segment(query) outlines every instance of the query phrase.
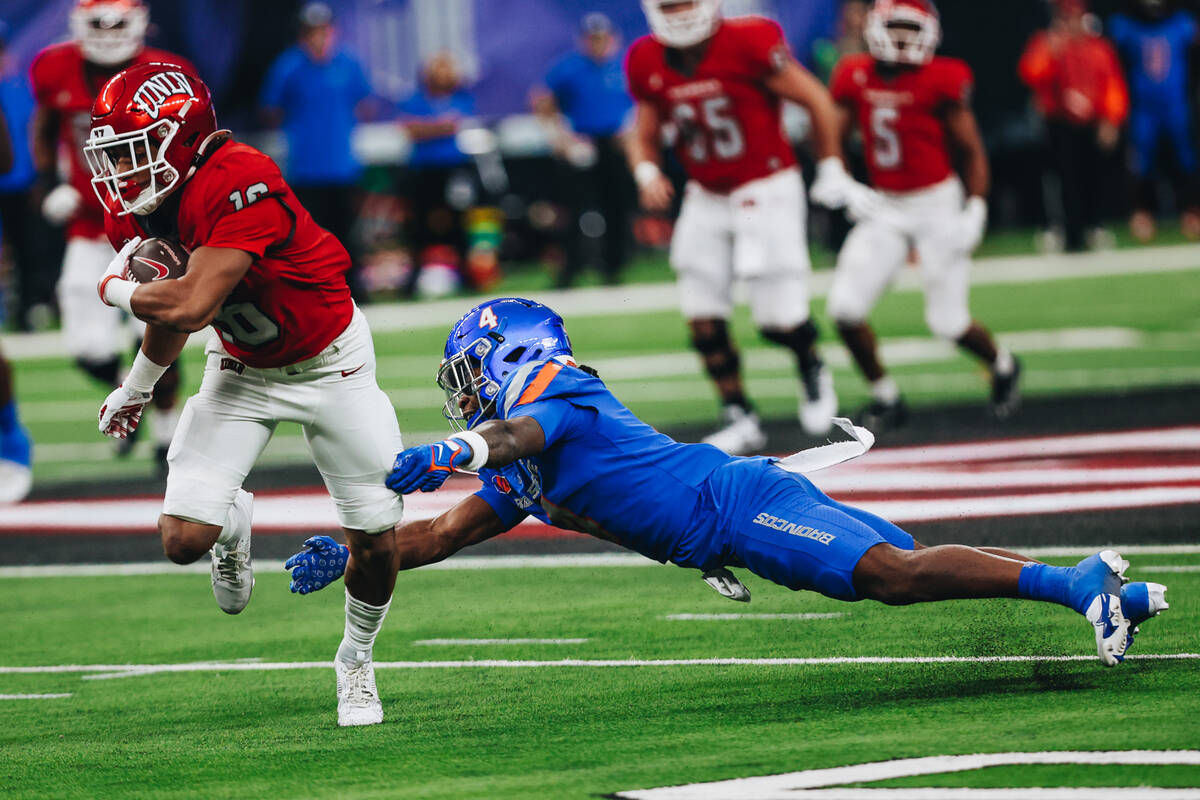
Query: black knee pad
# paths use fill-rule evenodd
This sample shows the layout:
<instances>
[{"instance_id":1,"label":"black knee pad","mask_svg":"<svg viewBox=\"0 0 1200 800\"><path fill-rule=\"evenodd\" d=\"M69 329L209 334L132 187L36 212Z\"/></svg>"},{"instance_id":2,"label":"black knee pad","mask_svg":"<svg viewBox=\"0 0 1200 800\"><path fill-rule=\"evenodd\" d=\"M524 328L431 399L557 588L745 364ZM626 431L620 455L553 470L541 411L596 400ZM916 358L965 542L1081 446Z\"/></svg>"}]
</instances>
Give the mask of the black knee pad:
<instances>
[{"instance_id":1,"label":"black knee pad","mask_svg":"<svg viewBox=\"0 0 1200 800\"><path fill-rule=\"evenodd\" d=\"M118 384L119 360L114 356L113 358L101 361L78 358L75 363L85 373L95 380L111 388Z\"/></svg>"},{"instance_id":2,"label":"black knee pad","mask_svg":"<svg viewBox=\"0 0 1200 800\"><path fill-rule=\"evenodd\" d=\"M728 323L724 320L714 320L705 323L705 327L711 329L698 333L693 329L692 336L692 345L702 356L707 371L712 378L719 379L738 374L740 370L740 355L733 347L728 331Z\"/></svg>"},{"instance_id":3,"label":"black knee pad","mask_svg":"<svg viewBox=\"0 0 1200 800\"><path fill-rule=\"evenodd\" d=\"M797 327L787 330L761 328L760 333L764 339L786 347L798 354L808 352L819 338L819 331L814 321L810 318Z\"/></svg>"}]
</instances>

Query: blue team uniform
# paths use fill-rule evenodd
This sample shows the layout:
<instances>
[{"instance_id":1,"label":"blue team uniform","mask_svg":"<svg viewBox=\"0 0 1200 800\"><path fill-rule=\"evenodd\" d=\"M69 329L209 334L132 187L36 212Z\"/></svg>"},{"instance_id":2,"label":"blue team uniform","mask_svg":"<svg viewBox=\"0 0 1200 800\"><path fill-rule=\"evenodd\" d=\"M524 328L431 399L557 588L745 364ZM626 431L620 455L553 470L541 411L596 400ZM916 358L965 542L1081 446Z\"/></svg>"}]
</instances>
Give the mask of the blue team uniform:
<instances>
[{"instance_id":1,"label":"blue team uniform","mask_svg":"<svg viewBox=\"0 0 1200 800\"><path fill-rule=\"evenodd\" d=\"M854 568L868 548L886 542L911 551L914 539L896 526L872 514L833 501L808 480L775 466L771 458L733 458L709 445L677 443L639 420L612 395L601 380L560 360L530 362L504 379L496 403L495 418L534 417L545 434L545 451L496 470L481 470L482 487L477 493L510 528L529 515L558 527L585 532L618 544L660 562L705 570L726 566L745 567L760 576L794 590L811 589L841 600L858 600L851 581Z\"/></svg>"},{"instance_id":2,"label":"blue team uniform","mask_svg":"<svg viewBox=\"0 0 1200 800\"><path fill-rule=\"evenodd\" d=\"M1148 177L1154 171L1159 143L1164 136L1171 140L1180 169L1187 174L1197 170L1197 156L1191 140L1191 120L1189 90L1189 52L1197 37L1197 24L1190 14L1180 11L1161 20L1149 21L1118 14L1110 20L1108 33L1128 66L1128 80L1131 98L1130 137L1132 148L1131 170L1139 177Z\"/></svg>"}]
</instances>

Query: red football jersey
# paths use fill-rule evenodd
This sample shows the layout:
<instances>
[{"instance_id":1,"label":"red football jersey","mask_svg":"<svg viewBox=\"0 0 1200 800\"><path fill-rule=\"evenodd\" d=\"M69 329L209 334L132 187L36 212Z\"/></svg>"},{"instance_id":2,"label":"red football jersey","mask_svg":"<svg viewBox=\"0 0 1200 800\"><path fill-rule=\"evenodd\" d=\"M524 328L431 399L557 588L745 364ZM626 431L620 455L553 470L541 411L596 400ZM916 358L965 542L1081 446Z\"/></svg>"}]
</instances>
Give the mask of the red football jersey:
<instances>
[{"instance_id":1,"label":"red football jersey","mask_svg":"<svg viewBox=\"0 0 1200 800\"><path fill-rule=\"evenodd\" d=\"M31 82L38 105L56 113L59 119L58 146L67 155L69 168L68 181L82 196L80 208L68 226L68 237L98 238L104 234L104 211L91 186L91 174L81 150L90 132L92 105L99 91L111 76L130 66L146 63L163 62L179 66L195 75L194 67L188 61L168 52L146 47L127 64L117 67L104 67L86 62L78 44L74 41L48 46L36 56L31 68Z\"/></svg>"},{"instance_id":2,"label":"red football jersey","mask_svg":"<svg viewBox=\"0 0 1200 800\"><path fill-rule=\"evenodd\" d=\"M898 69L887 77L881 74L876 61L869 54L854 54L842 58L835 67L831 87L835 101L851 108L857 117L862 133L871 183L878 189L891 192L907 192L925 188L943 181L954 172L947 142L943 112L947 106L968 101L973 85L971 69L960 60L938 56L924 66Z\"/></svg>"},{"instance_id":3,"label":"red football jersey","mask_svg":"<svg viewBox=\"0 0 1200 800\"><path fill-rule=\"evenodd\" d=\"M783 131L781 99L765 88L765 80L776 73L790 56L780 25L759 16L722 20L695 72L685 75L668 61L668 49L649 35L640 39L629 50L626 67L631 93L637 100L655 105L663 119L673 122L679 133L675 150L689 176L709 190L725 194L750 181L765 177L796 164L795 154Z\"/></svg>"},{"instance_id":4,"label":"red football jersey","mask_svg":"<svg viewBox=\"0 0 1200 800\"><path fill-rule=\"evenodd\" d=\"M318 226L296 198L274 161L254 148L231 140L218 147L179 191L178 226L180 241L190 251L203 246L241 249L255 256L253 265L227 298L213 323L229 353L252 367L280 367L313 357L331 343L350 323L354 307L345 275L351 264L347 251L333 235ZM106 215L108 239L118 250L129 238L148 235L137 215Z\"/></svg>"}]
</instances>

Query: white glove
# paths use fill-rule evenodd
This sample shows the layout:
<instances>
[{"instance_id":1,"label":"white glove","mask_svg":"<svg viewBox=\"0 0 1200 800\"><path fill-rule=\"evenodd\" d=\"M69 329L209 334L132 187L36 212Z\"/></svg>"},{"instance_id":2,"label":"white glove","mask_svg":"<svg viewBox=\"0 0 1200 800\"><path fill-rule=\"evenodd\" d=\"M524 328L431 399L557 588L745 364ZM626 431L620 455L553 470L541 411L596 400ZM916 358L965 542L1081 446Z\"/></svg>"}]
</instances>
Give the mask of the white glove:
<instances>
[{"instance_id":1,"label":"white glove","mask_svg":"<svg viewBox=\"0 0 1200 800\"><path fill-rule=\"evenodd\" d=\"M968 254L974 251L982 241L986 230L988 211L986 202L982 197L972 196L967 201L957 221L957 235L959 247Z\"/></svg>"},{"instance_id":2,"label":"white glove","mask_svg":"<svg viewBox=\"0 0 1200 800\"><path fill-rule=\"evenodd\" d=\"M845 208L853 221L858 221L877 213L883 203L881 196L870 188L854 180L846 170L840 158L828 157L817 163L816 178L810 188L810 195L814 203L833 209Z\"/></svg>"},{"instance_id":3,"label":"white glove","mask_svg":"<svg viewBox=\"0 0 1200 800\"><path fill-rule=\"evenodd\" d=\"M144 408L152 399L152 393L148 391L140 391L127 387L123 384L110 393L99 411L99 431L105 435L117 439L125 439L138 427Z\"/></svg>"},{"instance_id":4,"label":"white glove","mask_svg":"<svg viewBox=\"0 0 1200 800\"><path fill-rule=\"evenodd\" d=\"M702 573L703 580L724 597L741 602L750 602L751 598L749 591L732 572L724 568L718 568Z\"/></svg>"},{"instance_id":5,"label":"white glove","mask_svg":"<svg viewBox=\"0 0 1200 800\"><path fill-rule=\"evenodd\" d=\"M107 296L112 284L117 281L128 281L127 267L129 259L132 253L142 242L141 236L136 236L124 245L116 254L110 262L97 285L97 289L101 300L108 305L118 305L111 297Z\"/></svg>"},{"instance_id":6,"label":"white glove","mask_svg":"<svg viewBox=\"0 0 1200 800\"><path fill-rule=\"evenodd\" d=\"M69 184L60 184L45 195L41 209L45 218L53 225L64 225L75 215L81 203L82 198L79 192Z\"/></svg>"}]
</instances>

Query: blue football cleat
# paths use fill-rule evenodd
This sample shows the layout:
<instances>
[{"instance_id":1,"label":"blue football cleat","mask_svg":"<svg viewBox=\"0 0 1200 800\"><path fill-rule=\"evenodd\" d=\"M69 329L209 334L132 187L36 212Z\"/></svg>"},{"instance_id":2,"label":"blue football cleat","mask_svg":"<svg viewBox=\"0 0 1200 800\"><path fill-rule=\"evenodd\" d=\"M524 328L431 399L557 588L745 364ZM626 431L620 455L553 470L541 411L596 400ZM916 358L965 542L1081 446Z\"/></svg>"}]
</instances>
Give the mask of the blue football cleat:
<instances>
[{"instance_id":1,"label":"blue football cleat","mask_svg":"<svg viewBox=\"0 0 1200 800\"><path fill-rule=\"evenodd\" d=\"M1169 605L1165 599L1166 586L1158 583L1134 582L1122 587L1120 596L1123 613L1130 624L1126 640L1126 652L1132 646L1134 637L1138 632L1138 625L1168 609Z\"/></svg>"},{"instance_id":2,"label":"blue football cleat","mask_svg":"<svg viewBox=\"0 0 1200 800\"><path fill-rule=\"evenodd\" d=\"M29 493L32 483L32 442L28 432L17 419L15 403L0 409L0 504L15 503L23 499Z\"/></svg>"},{"instance_id":3,"label":"blue football cleat","mask_svg":"<svg viewBox=\"0 0 1200 800\"><path fill-rule=\"evenodd\" d=\"M1071 597L1073 606L1084 614L1094 628L1097 650L1103 664L1110 667L1115 666L1123 660L1128 641L1128 634L1131 627L1122 610L1120 596L1124 573L1129 564L1114 551L1106 550L1082 560L1075 568L1076 574L1071 584Z\"/></svg>"}]
</instances>

